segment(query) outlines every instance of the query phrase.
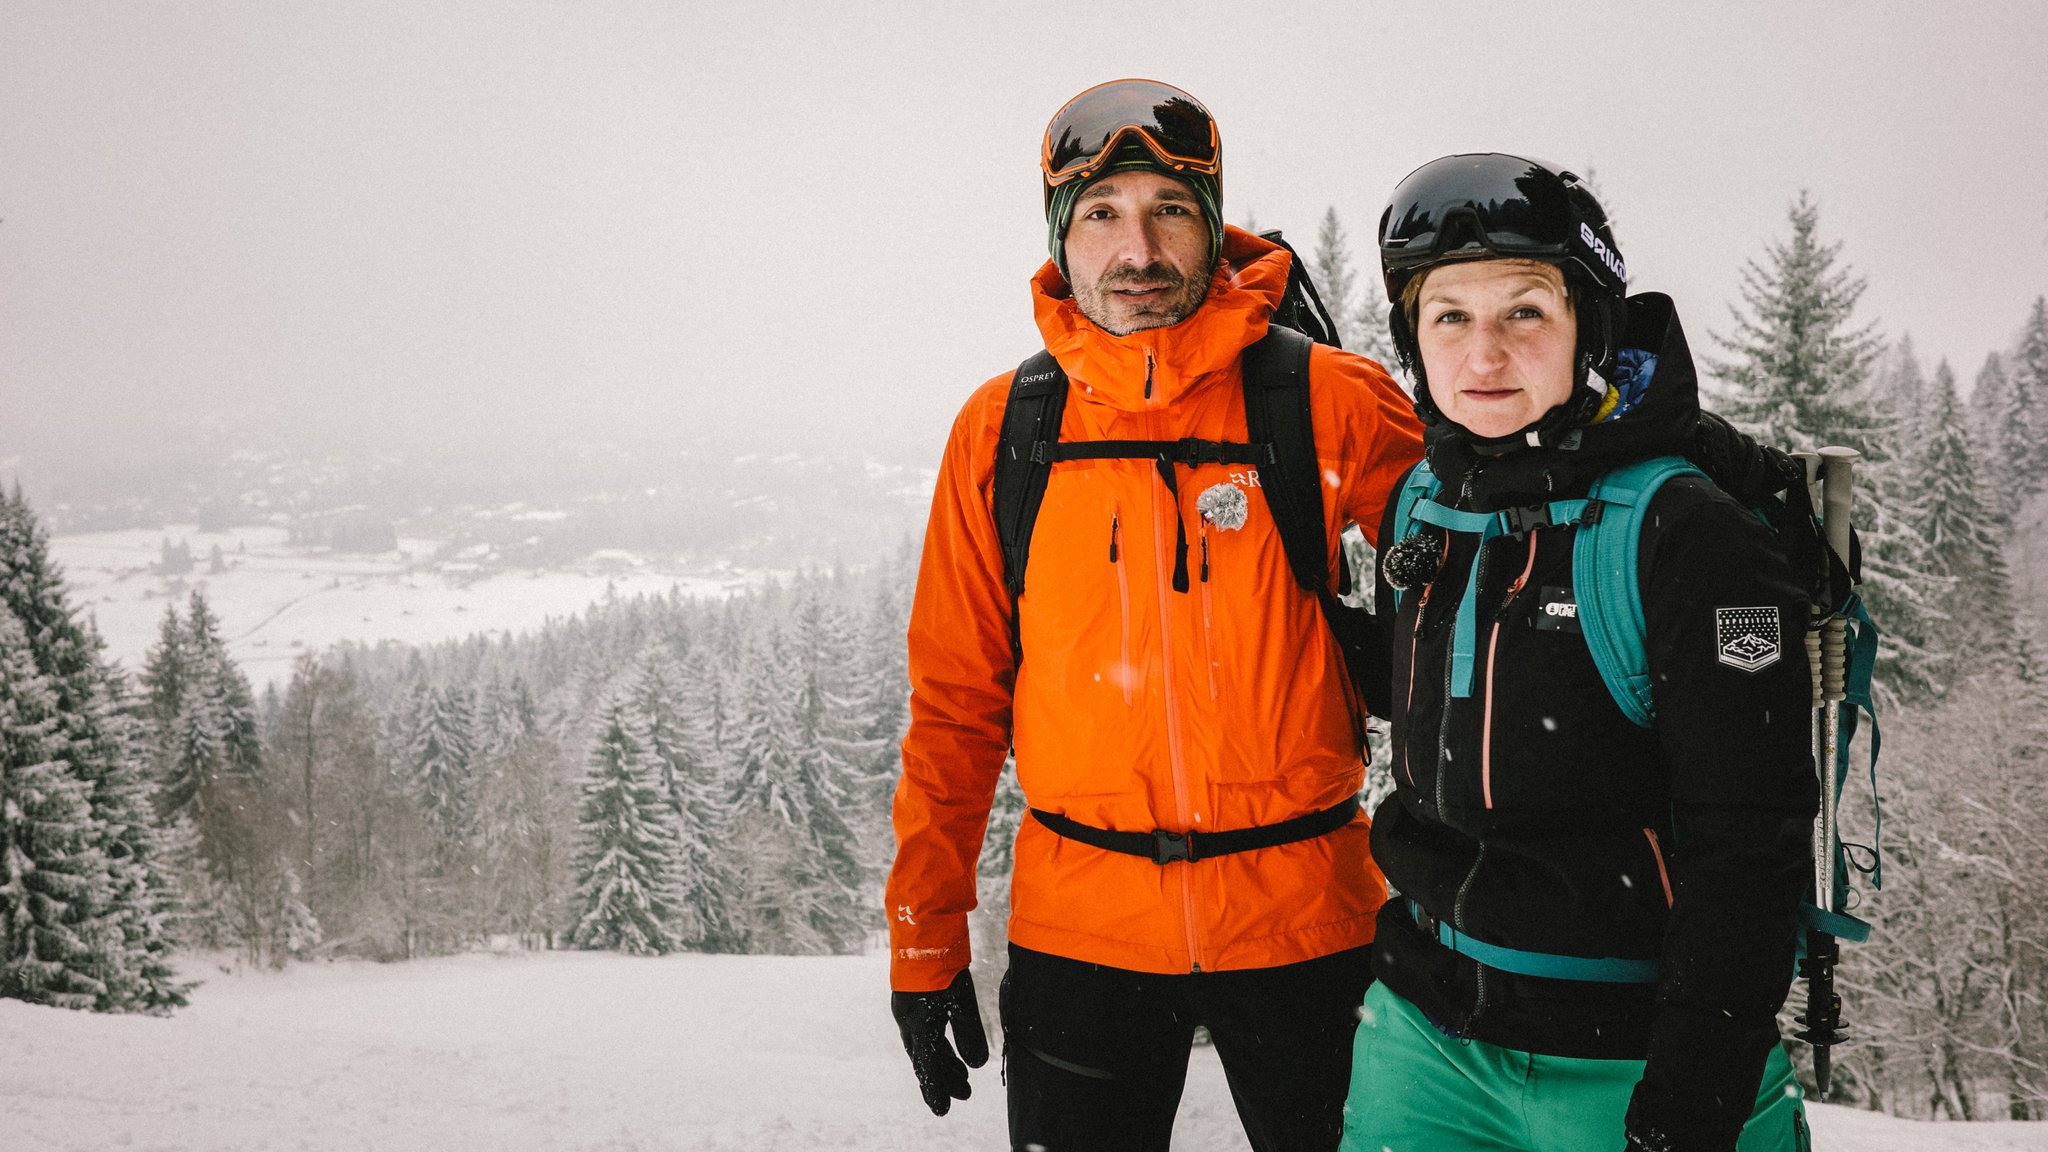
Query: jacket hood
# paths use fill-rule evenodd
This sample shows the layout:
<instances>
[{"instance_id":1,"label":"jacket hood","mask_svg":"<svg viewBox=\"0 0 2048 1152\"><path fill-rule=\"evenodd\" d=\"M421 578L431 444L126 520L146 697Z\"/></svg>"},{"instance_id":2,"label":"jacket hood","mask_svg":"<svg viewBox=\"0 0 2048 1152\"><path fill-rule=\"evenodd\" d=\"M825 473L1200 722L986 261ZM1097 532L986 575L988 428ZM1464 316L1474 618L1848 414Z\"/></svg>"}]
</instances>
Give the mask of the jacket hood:
<instances>
[{"instance_id":1,"label":"jacket hood","mask_svg":"<svg viewBox=\"0 0 2048 1152\"><path fill-rule=\"evenodd\" d=\"M1440 420L1426 428L1425 452L1433 470L1464 507L1486 510L1548 501L1581 493L1600 475L1624 463L1662 454L1685 454L1700 414L1697 373L1672 300L1662 293L1644 293L1627 299L1627 320L1615 385L1623 399L1610 416L1585 426L1556 447L1530 447L1518 438L1483 440L1448 420Z\"/></svg>"},{"instance_id":2,"label":"jacket hood","mask_svg":"<svg viewBox=\"0 0 2048 1152\"><path fill-rule=\"evenodd\" d=\"M1132 412L1167 405L1220 374L1234 373L1242 351L1265 334L1269 319L1285 293L1292 258L1284 249L1236 227L1225 226L1222 253L1204 301L1189 317L1176 324L1115 337L1083 315L1063 274L1048 260L1031 280L1036 320L1045 344L1071 379L1088 387L1092 398ZM1148 367L1151 387L1147 397Z\"/></svg>"}]
</instances>

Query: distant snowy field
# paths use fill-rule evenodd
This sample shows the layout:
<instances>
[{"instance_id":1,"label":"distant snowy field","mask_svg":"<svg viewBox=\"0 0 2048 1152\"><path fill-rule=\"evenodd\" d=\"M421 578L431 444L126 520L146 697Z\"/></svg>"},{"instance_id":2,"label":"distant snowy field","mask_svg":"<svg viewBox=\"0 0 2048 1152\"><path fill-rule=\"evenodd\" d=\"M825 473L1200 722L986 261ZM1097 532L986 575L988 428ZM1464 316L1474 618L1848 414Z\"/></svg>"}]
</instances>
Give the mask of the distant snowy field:
<instances>
[{"instance_id":1,"label":"distant snowy field","mask_svg":"<svg viewBox=\"0 0 2048 1152\"><path fill-rule=\"evenodd\" d=\"M389 965L354 962L300 965L278 974L192 966L206 981L189 1008L168 1019L94 1016L0 1000L0 1142L10 1152L335 1152L395 1148L445 1152L810 1152L933 1152L1005 1146L1001 1089L994 1064L975 1073L976 1095L941 1120L924 1112L886 1007L885 957L809 958L681 956L641 960L603 952L467 956ZM1821 1106L1813 1114L1818 1149L1867 1152L2048 1149L2048 1124L1929 1125ZM1245 1148L1214 1053L1197 1049L1174 1143L1181 1152L1232 1152Z\"/></svg>"},{"instance_id":2,"label":"distant snowy field","mask_svg":"<svg viewBox=\"0 0 2048 1152\"><path fill-rule=\"evenodd\" d=\"M398 551L381 554L343 554L288 543L282 527L241 527L214 534L176 525L165 528L59 536L51 539L52 556L62 565L75 607L94 616L111 652L133 671L154 641L174 582L155 573L164 540L188 543L196 565L184 585L201 588L222 622L231 653L257 687L286 678L295 655L345 641L428 644L483 632L535 630L549 618L579 613L607 595L666 594L673 586L686 596L721 597L760 579L754 574L683 575L624 553L600 553L571 569L490 573L462 561L428 564L436 542L401 539ZM208 558L217 543L227 570L209 575Z\"/></svg>"}]
</instances>

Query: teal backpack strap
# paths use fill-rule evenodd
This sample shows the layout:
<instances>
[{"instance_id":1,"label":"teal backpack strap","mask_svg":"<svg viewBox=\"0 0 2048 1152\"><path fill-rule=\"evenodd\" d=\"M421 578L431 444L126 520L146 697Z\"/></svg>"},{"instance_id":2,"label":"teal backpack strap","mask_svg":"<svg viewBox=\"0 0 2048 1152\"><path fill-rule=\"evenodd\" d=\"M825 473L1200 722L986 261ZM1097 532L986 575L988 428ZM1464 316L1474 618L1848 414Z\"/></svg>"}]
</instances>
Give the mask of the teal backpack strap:
<instances>
[{"instance_id":1,"label":"teal backpack strap","mask_svg":"<svg viewBox=\"0 0 2048 1152\"><path fill-rule=\"evenodd\" d=\"M1433 498L1441 488L1441 482L1434 474L1426 460L1418 462L1409 472L1405 479L1396 504L1391 539L1383 544L1387 546L1407 538L1413 530L1414 520L1413 511L1419 503ZM1405 594L1404 589L1393 589L1395 608L1399 608Z\"/></svg>"},{"instance_id":2,"label":"teal backpack strap","mask_svg":"<svg viewBox=\"0 0 2048 1152\"><path fill-rule=\"evenodd\" d=\"M1403 489L1395 520L1396 540L1404 538L1415 521L1478 537L1480 548L1496 537L1548 525L1579 525L1572 566L1579 621L1596 666L1615 701L1632 723L1648 728L1654 716L1644 640L1645 626L1639 586L1639 547L1644 511L1662 484L1678 474L1704 474L1679 456L1664 456L1633 463L1602 476L1585 500L1560 500L1540 507L1489 513L1464 512L1434 501L1441 486L1432 473L1420 484L1426 465L1419 466ZM1463 698L1473 695L1476 666L1478 562L1474 561L1454 627L1451 661L1452 695Z\"/></svg>"},{"instance_id":3,"label":"teal backpack strap","mask_svg":"<svg viewBox=\"0 0 2048 1152\"><path fill-rule=\"evenodd\" d=\"M1473 695L1476 664L1477 578L1481 567L1480 554L1489 541L1510 531L1507 513L1482 513L1457 510L1432 500L1416 502L1413 513L1416 519L1454 532L1477 535L1478 544L1455 619L1451 663L1452 695L1465 699Z\"/></svg>"},{"instance_id":4,"label":"teal backpack strap","mask_svg":"<svg viewBox=\"0 0 2048 1152\"><path fill-rule=\"evenodd\" d=\"M1573 575L1579 622L1595 664L1615 701L1632 723L1648 728L1655 716L1645 645L1646 627L1639 586L1639 558L1642 521L1649 503L1667 480L1682 474L1705 474L1679 456L1661 456L1633 463L1606 474L1593 485L1574 549Z\"/></svg>"}]
</instances>

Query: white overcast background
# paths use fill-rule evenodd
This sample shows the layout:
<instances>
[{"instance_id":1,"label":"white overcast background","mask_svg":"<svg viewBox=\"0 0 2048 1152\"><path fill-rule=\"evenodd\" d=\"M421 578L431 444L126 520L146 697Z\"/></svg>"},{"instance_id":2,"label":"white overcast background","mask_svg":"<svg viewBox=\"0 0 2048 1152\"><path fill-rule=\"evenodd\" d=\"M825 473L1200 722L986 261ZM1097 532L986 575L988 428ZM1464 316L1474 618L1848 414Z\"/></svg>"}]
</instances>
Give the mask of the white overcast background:
<instances>
[{"instance_id":1,"label":"white overcast background","mask_svg":"<svg viewBox=\"0 0 2048 1152\"><path fill-rule=\"evenodd\" d=\"M691 439L929 464L966 392L1036 347L1025 282L1045 255L1036 151L1048 115L1078 89L1118 75L1154 76L1190 89L1219 116L1225 149L1225 213L1310 240L1325 206L1336 206L1364 259L1384 197L1406 171L1447 151L1512 149L1596 173L1638 287L1673 293L1698 350L1728 324L1743 262L1786 233L1786 205L1804 188L1820 202L1822 232L1871 283L1860 314L1914 340L1926 368L1946 356L1966 385L2048 286L2048 11L2037 3L1323 4L466 2L40 2L0 1L0 459L32 483L40 463L159 452L196 428L355 447L514 443L552 435Z\"/></svg>"}]
</instances>

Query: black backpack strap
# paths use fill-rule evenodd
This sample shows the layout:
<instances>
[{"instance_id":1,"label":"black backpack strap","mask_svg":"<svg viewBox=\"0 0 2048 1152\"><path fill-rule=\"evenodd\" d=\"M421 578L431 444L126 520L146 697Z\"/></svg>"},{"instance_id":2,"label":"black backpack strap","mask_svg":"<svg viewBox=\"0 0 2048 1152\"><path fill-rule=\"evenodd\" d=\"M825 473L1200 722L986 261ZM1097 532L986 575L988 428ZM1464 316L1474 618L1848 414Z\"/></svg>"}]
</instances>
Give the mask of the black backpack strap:
<instances>
[{"instance_id":1,"label":"black backpack strap","mask_svg":"<svg viewBox=\"0 0 2048 1152\"><path fill-rule=\"evenodd\" d=\"M1271 445L1270 457L1261 463L1260 487L1264 491L1296 580L1309 593L1327 591L1330 577L1320 466L1315 449L1310 403L1308 362L1313 342L1300 332L1276 325L1243 353L1243 379L1248 438L1252 443Z\"/></svg>"},{"instance_id":2,"label":"black backpack strap","mask_svg":"<svg viewBox=\"0 0 2048 1152\"><path fill-rule=\"evenodd\" d=\"M1104 440L1053 443L1047 446L1046 453L1050 462L1077 460L1123 459L1165 460L1171 463L1192 466L1207 464L1263 464L1267 456L1260 444L1208 440L1190 437L1177 440Z\"/></svg>"},{"instance_id":3,"label":"black backpack strap","mask_svg":"<svg viewBox=\"0 0 2048 1152\"><path fill-rule=\"evenodd\" d=\"M1339 597L1350 592L1350 572L1339 559L1337 591L1331 590L1322 470L1316 453L1311 408L1309 358L1313 342L1302 333L1271 325L1266 336L1244 352L1243 371L1248 438L1254 443L1270 445L1270 456L1262 466L1260 481L1297 583L1317 599L1368 712L1384 716L1391 712L1390 638L1386 623L1379 615L1343 604Z\"/></svg>"},{"instance_id":4,"label":"black backpack strap","mask_svg":"<svg viewBox=\"0 0 2048 1152\"><path fill-rule=\"evenodd\" d=\"M1068 378L1049 351L1041 350L1021 364L1014 375L1004 411L993 468L992 487L993 512L1004 562L1004 580L1011 599L1011 645L1014 662L1021 664L1021 644L1017 623L1017 604L1023 590L1033 527L1045 494L1051 466L1050 446L1058 439L1068 388Z\"/></svg>"}]
</instances>

